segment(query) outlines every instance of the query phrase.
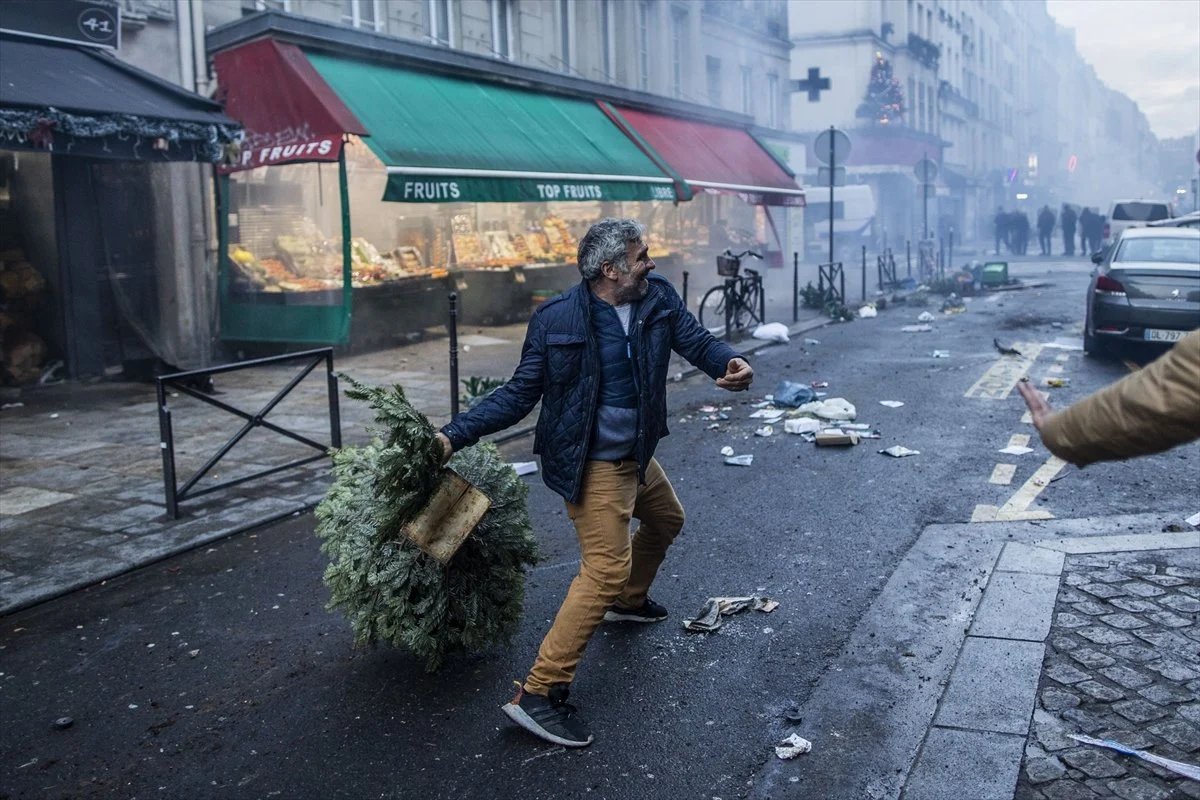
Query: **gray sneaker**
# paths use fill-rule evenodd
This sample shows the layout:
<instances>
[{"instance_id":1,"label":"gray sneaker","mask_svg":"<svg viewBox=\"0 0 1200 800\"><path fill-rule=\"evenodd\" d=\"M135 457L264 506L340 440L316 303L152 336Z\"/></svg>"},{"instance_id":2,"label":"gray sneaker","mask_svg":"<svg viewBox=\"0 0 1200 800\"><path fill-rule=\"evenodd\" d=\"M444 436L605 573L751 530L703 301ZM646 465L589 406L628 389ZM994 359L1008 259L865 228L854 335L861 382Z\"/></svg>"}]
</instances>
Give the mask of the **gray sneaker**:
<instances>
[{"instance_id":1,"label":"gray sneaker","mask_svg":"<svg viewBox=\"0 0 1200 800\"><path fill-rule=\"evenodd\" d=\"M567 747L584 748L593 741L593 736L587 731L585 723L577 715L576 707L566 702L569 692L568 684L558 684L552 687L548 696L544 696L528 693L521 687L512 701L502 706L502 710L511 719L527 731L544 740Z\"/></svg>"},{"instance_id":2,"label":"gray sneaker","mask_svg":"<svg viewBox=\"0 0 1200 800\"><path fill-rule=\"evenodd\" d=\"M668 617L668 610L648 597L639 608L627 609L614 604L607 609L603 619L608 622L621 621L627 621L645 623L660 622Z\"/></svg>"}]
</instances>

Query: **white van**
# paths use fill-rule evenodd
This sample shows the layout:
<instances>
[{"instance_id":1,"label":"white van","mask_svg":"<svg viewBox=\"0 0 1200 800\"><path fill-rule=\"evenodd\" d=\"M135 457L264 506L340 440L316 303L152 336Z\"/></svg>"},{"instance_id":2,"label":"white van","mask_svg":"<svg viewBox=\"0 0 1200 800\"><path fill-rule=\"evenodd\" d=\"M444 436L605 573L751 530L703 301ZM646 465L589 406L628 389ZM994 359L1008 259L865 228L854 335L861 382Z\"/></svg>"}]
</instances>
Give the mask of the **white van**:
<instances>
[{"instance_id":1,"label":"white van","mask_svg":"<svg viewBox=\"0 0 1200 800\"><path fill-rule=\"evenodd\" d=\"M1103 245L1109 245L1124 229L1145 226L1149 223L1170 219L1173 215L1171 207L1167 202L1140 200L1115 200L1110 207L1103 231Z\"/></svg>"}]
</instances>

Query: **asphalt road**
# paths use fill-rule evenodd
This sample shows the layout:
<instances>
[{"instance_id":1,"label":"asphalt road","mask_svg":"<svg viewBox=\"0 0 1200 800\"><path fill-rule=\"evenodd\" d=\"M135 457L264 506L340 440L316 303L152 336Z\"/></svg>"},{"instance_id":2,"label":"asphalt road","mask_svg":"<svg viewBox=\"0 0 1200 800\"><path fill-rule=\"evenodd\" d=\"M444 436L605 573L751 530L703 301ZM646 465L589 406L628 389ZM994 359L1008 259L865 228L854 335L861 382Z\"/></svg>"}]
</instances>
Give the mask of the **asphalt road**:
<instances>
[{"instance_id":1,"label":"asphalt road","mask_svg":"<svg viewBox=\"0 0 1200 800\"><path fill-rule=\"evenodd\" d=\"M1054 282L1049 287L972 300L964 314L937 317L931 333L901 333L922 309L891 307L874 319L832 326L755 355L756 387L745 395L725 394L700 377L671 389L672 431L658 453L688 512L688 523L656 582L654 597L673 612L670 621L654 626L604 626L589 648L572 693L598 740L582 752L542 745L510 724L498 710L523 675L576 567L574 537L560 500L530 475L530 505L545 561L530 576L525 620L512 646L453 662L433 676L402 651L353 649L346 621L324 610L323 564L310 515L219 543L0 620L0 798L251 798L736 798L748 795L779 738L806 729L784 718L835 659L858 620L925 524L969 521L979 505L1002 507L1049 457L1034 435L1030 454L1008 458L997 453L1016 434L1033 434L1016 393L994 399L963 396L1002 359L992 342L1079 343L1087 264L1025 263L1015 274ZM1175 509L1192 513L1200 444L1152 458L1067 472L1026 504L1061 518ZM823 449L781 432L756 438L750 407L783 380L829 382L829 394L850 400L884 438L847 449ZM1064 404L1128 373L1121 360L1095 361L1074 350L1044 348L1028 371L1039 382L1049 373L1069 378L1069 387L1050 390L1052 403ZM687 634L679 623L711 595L767 594L782 603L774 613L746 612L712 635ZM696 410L710 402L732 407L715 432ZM719 451L725 444L755 456L750 467L725 466ZM996 463L1017 464L1011 485L988 483ZM896 443L922 452L897 460L876 452ZM529 439L505 446L511 460L529 460Z\"/></svg>"}]
</instances>

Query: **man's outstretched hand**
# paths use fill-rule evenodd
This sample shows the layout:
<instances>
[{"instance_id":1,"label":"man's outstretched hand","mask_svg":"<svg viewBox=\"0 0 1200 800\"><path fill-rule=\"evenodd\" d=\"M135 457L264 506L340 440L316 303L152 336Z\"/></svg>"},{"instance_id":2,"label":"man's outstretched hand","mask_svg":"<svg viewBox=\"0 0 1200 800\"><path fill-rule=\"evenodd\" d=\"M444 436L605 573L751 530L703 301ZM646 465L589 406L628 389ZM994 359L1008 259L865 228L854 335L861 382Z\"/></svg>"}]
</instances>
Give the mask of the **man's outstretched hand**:
<instances>
[{"instance_id":1,"label":"man's outstretched hand","mask_svg":"<svg viewBox=\"0 0 1200 800\"><path fill-rule=\"evenodd\" d=\"M1038 390L1026 378L1017 383L1017 389L1027 406L1034 426L1040 431L1044 422L1053 412L1051 406Z\"/></svg>"},{"instance_id":2,"label":"man's outstretched hand","mask_svg":"<svg viewBox=\"0 0 1200 800\"><path fill-rule=\"evenodd\" d=\"M730 391L743 391L749 388L753 379L753 369L743 358L733 358L728 362L726 374L715 382L717 386Z\"/></svg>"},{"instance_id":3,"label":"man's outstretched hand","mask_svg":"<svg viewBox=\"0 0 1200 800\"><path fill-rule=\"evenodd\" d=\"M436 436L442 447L442 457L441 464L444 466L449 460L453 454L453 446L448 438L444 434L439 431Z\"/></svg>"}]
</instances>

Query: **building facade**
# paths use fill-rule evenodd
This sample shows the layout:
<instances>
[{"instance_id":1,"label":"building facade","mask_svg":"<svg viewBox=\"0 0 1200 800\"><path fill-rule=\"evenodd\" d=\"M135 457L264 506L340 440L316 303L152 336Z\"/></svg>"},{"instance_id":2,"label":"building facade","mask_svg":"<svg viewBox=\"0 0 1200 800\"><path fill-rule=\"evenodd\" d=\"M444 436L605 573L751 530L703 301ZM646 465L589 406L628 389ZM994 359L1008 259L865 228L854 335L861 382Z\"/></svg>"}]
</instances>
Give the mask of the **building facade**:
<instances>
[{"instance_id":1,"label":"building facade","mask_svg":"<svg viewBox=\"0 0 1200 800\"><path fill-rule=\"evenodd\" d=\"M1130 99L1105 87L1076 51L1073 32L1055 24L1041 0L853 0L836 4L791 0L788 24L793 45L791 79L807 89L815 67L830 80L829 88L791 96L792 129L813 132L832 125L847 129L859 153L850 153L849 180L870 184L878 196L880 225L875 237L916 238L924 231L923 190L914 173L914 162L924 156L939 163L939 174L933 186L929 230L944 237L953 229L958 241L983 242L989 238L996 209L1022 210L1032 219L1041 206L1069 203L1105 209L1112 198L1150 193L1156 143L1143 114ZM904 95L904 115L885 126L860 114L868 93L872 64L877 54L888 60Z\"/></svg>"}]
</instances>

